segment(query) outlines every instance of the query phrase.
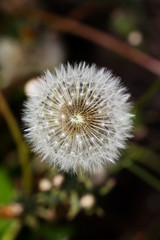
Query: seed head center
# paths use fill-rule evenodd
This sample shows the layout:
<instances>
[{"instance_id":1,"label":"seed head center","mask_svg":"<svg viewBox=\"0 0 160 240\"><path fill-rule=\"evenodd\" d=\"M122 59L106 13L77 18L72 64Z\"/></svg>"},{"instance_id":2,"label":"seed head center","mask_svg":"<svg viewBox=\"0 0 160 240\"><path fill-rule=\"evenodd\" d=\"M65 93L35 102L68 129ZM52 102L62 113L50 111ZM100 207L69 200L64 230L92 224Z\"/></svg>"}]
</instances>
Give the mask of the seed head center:
<instances>
[{"instance_id":1,"label":"seed head center","mask_svg":"<svg viewBox=\"0 0 160 240\"><path fill-rule=\"evenodd\" d=\"M71 122L73 122L77 124L85 123L84 122L84 117L79 113L75 115L71 118Z\"/></svg>"},{"instance_id":2,"label":"seed head center","mask_svg":"<svg viewBox=\"0 0 160 240\"><path fill-rule=\"evenodd\" d=\"M76 117L76 123L83 123L84 122L84 118L81 114L77 114Z\"/></svg>"}]
</instances>

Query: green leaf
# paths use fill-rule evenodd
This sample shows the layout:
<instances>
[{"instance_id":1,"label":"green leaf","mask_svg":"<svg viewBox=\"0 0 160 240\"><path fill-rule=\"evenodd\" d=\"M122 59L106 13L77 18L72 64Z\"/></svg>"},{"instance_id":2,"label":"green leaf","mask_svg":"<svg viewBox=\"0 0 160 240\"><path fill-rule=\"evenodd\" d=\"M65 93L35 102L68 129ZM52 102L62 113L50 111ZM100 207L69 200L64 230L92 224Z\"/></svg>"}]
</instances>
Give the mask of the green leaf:
<instances>
[{"instance_id":1,"label":"green leaf","mask_svg":"<svg viewBox=\"0 0 160 240\"><path fill-rule=\"evenodd\" d=\"M1 167L0 170L0 205L2 205L10 203L13 199L14 195L14 191L12 183L8 173L6 169Z\"/></svg>"},{"instance_id":2,"label":"green leaf","mask_svg":"<svg viewBox=\"0 0 160 240\"><path fill-rule=\"evenodd\" d=\"M42 225L41 229L38 230L36 237L42 236L47 240L62 240L66 239L64 240L70 239L70 238L73 234L73 229L70 225L62 226L53 225L53 224L51 225L47 224L43 226Z\"/></svg>"},{"instance_id":3,"label":"green leaf","mask_svg":"<svg viewBox=\"0 0 160 240\"><path fill-rule=\"evenodd\" d=\"M3 240L12 240L16 239L17 236L21 228L21 224L18 220L12 219L0 219L0 239Z\"/></svg>"},{"instance_id":4,"label":"green leaf","mask_svg":"<svg viewBox=\"0 0 160 240\"><path fill-rule=\"evenodd\" d=\"M12 219L0 219L0 239L2 239L2 237L4 234L8 229L11 225L13 221Z\"/></svg>"}]
</instances>

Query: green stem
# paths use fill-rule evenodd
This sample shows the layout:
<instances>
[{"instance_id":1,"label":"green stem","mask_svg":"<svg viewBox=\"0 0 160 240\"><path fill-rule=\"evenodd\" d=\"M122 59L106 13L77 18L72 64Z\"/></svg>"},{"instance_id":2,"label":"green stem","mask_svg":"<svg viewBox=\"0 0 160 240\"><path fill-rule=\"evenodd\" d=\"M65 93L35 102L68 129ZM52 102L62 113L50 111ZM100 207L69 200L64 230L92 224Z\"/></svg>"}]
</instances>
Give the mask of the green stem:
<instances>
[{"instance_id":1,"label":"green stem","mask_svg":"<svg viewBox=\"0 0 160 240\"><path fill-rule=\"evenodd\" d=\"M17 146L17 149L21 166L22 170L23 180L23 186L26 193L30 193L32 189L32 171L29 158L29 154L28 149L24 141L20 130L18 124L9 107L2 93L0 93L0 110L6 122L14 140Z\"/></svg>"}]
</instances>

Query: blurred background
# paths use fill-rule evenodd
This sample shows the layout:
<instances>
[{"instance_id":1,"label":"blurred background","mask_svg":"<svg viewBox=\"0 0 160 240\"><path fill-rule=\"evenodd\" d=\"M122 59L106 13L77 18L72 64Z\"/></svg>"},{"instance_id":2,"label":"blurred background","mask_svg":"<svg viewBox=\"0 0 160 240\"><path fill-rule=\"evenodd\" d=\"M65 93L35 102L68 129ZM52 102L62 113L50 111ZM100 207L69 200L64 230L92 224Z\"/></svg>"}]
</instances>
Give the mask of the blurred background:
<instances>
[{"instance_id":1,"label":"blurred background","mask_svg":"<svg viewBox=\"0 0 160 240\"><path fill-rule=\"evenodd\" d=\"M0 240L75 240L79 239L144 240L160 240L160 234L160 90L160 0L46 0L0 0L0 7L0 144ZM120 161L116 164L105 169L100 173L93 176L80 175L75 176L58 172L41 161L40 157L31 153L29 146L25 143L22 136L23 124L21 119L23 103L33 90L32 83L47 69L52 70L61 63L85 61L89 63L95 63L100 67L106 67L112 70L114 74L120 76L131 94L131 100L134 106L133 111L136 115L134 122L134 136L128 143L127 149L121 153Z\"/></svg>"}]
</instances>

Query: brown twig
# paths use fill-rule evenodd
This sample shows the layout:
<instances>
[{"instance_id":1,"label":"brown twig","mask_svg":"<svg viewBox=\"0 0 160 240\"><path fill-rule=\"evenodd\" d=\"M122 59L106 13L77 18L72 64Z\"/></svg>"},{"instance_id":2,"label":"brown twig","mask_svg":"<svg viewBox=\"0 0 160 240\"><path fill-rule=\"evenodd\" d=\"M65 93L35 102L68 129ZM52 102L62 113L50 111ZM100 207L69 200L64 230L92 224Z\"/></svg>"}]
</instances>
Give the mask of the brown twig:
<instances>
[{"instance_id":1,"label":"brown twig","mask_svg":"<svg viewBox=\"0 0 160 240\"><path fill-rule=\"evenodd\" d=\"M27 17L31 19L35 19L49 26L55 30L64 32L72 34L81 37L97 44L116 53L125 58L137 64L147 70L159 76L160 76L160 60L158 60L150 56L138 49L132 47L128 45L122 41L114 37L109 34L93 28L94 27L87 26L75 20L57 15L55 14L51 14L45 11L41 10L33 10L35 11L31 13L27 13Z\"/></svg>"}]
</instances>

